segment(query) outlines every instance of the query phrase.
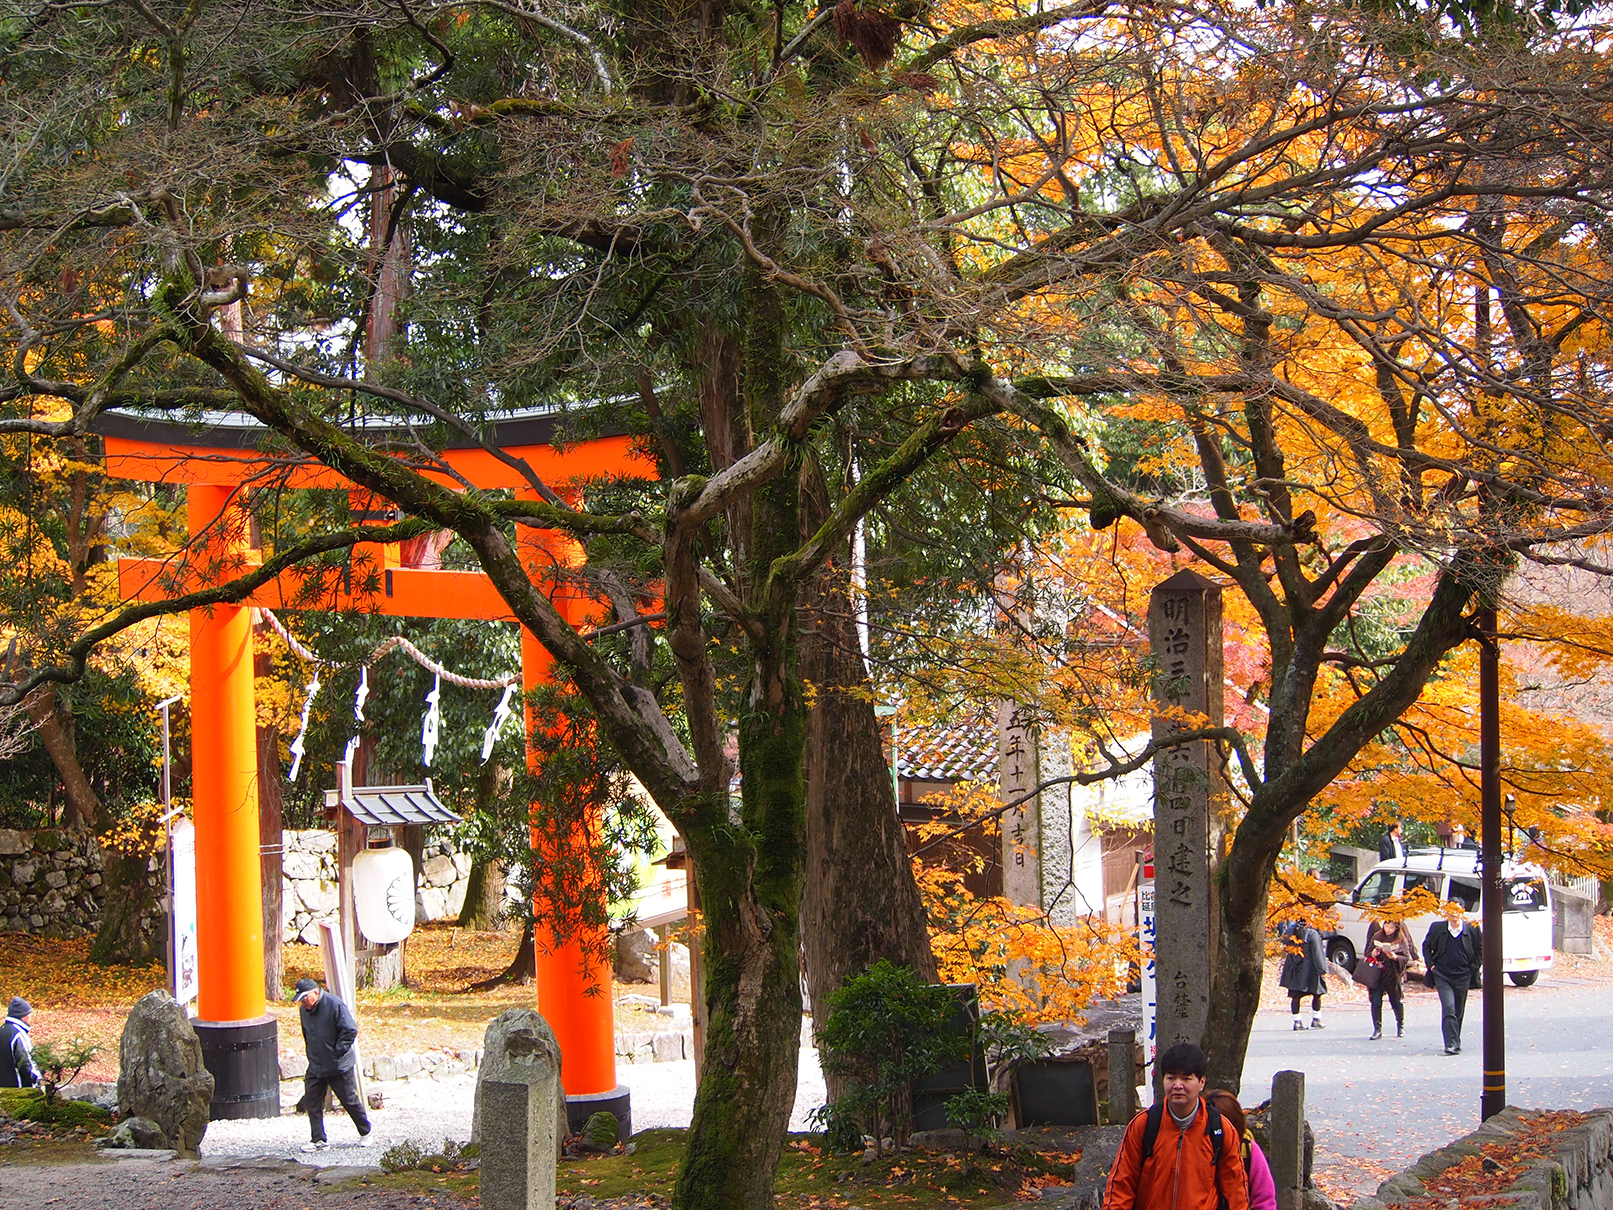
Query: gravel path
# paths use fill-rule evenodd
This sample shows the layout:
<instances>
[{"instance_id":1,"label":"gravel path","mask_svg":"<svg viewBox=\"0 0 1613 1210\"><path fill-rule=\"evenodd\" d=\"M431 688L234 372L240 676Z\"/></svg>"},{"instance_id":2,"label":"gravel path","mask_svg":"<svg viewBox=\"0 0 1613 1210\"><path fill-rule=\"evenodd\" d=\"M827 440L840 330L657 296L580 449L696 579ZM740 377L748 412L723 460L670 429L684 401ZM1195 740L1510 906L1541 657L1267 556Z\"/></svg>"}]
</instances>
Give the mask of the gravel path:
<instances>
[{"instance_id":1,"label":"gravel path","mask_svg":"<svg viewBox=\"0 0 1613 1210\"><path fill-rule=\"evenodd\" d=\"M469 1138L475 1083L474 1072L434 1078L369 1083L368 1087L383 1092L384 1108L371 1112L374 1146L358 1148L356 1130L344 1112L326 1113L326 1132L332 1146L326 1151L303 1156L299 1147L309 1139L306 1116L284 1113L279 1118L211 1122L201 1147L202 1158L261 1156L291 1158L321 1166L376 1167L384 1150L405 1140L436 1150L446 1137L461 1141ZM693 1060L618 1066L618 1078L632 1089L633 1128L686 1127L691 1121L695 1082ZM797 1096L790 1129L808 1130L810 1113L824 1101L824 1085L816 1050L802 1047Z\"/></svg>"}]
</instances>

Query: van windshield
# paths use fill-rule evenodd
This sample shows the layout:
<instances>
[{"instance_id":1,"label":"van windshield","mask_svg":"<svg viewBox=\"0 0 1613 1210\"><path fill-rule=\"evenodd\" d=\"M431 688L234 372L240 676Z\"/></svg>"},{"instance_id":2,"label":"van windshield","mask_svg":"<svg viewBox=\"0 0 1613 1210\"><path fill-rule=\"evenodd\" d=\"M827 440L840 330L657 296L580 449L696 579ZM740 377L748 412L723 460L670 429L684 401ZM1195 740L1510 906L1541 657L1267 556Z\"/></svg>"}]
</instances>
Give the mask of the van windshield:
<instances>
[{"instance_id":1,"label":"van windshield","mask_svg":"<svg viewBox=\"0 0 1613 1210\"><path fill-rule=\"evenodd\" d=\"M1547 905L1547 891L1544 881L1538 877L1518 877L1507 880L1502 906L1505 911L1528 911L1543 910Z\"/></svg>"},{"instance_id":2,"label":"van windshield","mask_svg":"<svg viewBox=\"0 0 1613 1210\"><path fill-rule=\"evenodd\" d=\"M1394 894L1396 873L1385 871L1377 871L1367 877L1358 887L1354 897L1356 903L1379 904L1390 898Z\"/></svg>"}]
</instances>

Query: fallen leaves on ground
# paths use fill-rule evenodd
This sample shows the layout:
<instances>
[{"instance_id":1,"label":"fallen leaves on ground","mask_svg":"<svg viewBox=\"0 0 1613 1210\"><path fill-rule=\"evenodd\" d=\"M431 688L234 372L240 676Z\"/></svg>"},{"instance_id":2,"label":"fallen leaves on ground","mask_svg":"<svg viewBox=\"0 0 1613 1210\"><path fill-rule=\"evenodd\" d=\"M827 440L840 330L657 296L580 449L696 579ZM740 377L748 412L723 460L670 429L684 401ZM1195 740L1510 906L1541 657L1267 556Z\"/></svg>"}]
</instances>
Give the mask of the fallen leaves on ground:
<instances>
[{"instance_id":1,"label":"fallen leaves on ground","mask_svg":"<svg viewBox=\"0 0 1613 1210\"><path fill-rule=\"evenodd\" d=\"M1443 1210L1455 1203L1472 1203L1489 1200L1509 1188L1532 1166L1550 1157L1560 1145L1559 1133L1578 1126L1588 1120L1588 1115L1574 1111L1564 1110L1529 1114L1520 1121L1515 1136L1480 1145L1480 1154L1468 1156L1426 1184L1430 1196L1408 1205Z\"/></svg>"}]
</instances>

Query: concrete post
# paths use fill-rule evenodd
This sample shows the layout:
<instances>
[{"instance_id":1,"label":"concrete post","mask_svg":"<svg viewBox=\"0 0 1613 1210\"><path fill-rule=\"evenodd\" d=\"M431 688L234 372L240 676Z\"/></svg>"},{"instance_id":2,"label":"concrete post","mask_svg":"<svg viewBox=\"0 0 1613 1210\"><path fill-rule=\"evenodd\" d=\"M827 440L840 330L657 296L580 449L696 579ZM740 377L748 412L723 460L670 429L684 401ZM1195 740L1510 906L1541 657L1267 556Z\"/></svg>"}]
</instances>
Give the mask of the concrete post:
<instances>
[{"instance_id":1,"label":"concrete post","mask_svg":"<svg viewBox=\"0 0 1613 1210\"><path fill-rule=\"evenodd\" d=\"M1110 1125L1125 1125L1136 1112L1136 1032L1132 1029L1114 1028L1108 1032L1108 1115Z\"/></svg>"},{"instance_id":2,"label":"concrete post","mask_svg":"<svg viewBox=\"0 0 1613 1210\"><path fill-rule=\"evenodd\" d=\"M1303 1071L1279 1071L1273 1078L1269 1126L1270 1155L1268 1159L1276 1189L1277 1210L1301 1210L1304 1188L1305 1080Z\"/></svg>"}]
</instances>

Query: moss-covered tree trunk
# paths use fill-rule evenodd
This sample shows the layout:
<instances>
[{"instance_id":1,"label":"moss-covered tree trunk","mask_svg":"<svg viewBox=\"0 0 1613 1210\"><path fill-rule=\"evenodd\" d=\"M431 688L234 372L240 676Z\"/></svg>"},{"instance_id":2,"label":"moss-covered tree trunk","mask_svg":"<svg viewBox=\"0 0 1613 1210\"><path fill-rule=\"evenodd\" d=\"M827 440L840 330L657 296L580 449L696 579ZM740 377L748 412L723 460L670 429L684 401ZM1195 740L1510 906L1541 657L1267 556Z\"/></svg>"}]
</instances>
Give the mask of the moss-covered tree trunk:
<instances>
[{"instance_id":1,"label":"moss-covered tree trunk","mask_svg":"<svg viewBox=\"0 0 1613 1210\"><path fill-rule=\"evenodd\" d=\"M673 1198L675 1210L768 1210L773 1204L773 1183L795 1095L801 1018L799 917L804 866L806 714L797 664L796 585L773 577L774 565L799 541L799 467L758 488L736 545L744 571L746 606L757 622L750 636L752 673L738 727L741 798L737 821L724 794L707 792L679 814L705 911L704 976L706 1019L704 1061L690 1133ZM747 276L739 388L750 432L764 431L777 419L785 396L785 320L778 292L752 269Z\"/></svg>"},{"instance_id":2,"label":"moss-covered tree trunk","mask_svg":"<svg viewBox=\"0 0 1613 1210\"><path fill-rule=\"evenodd\" d=\"M125 855L107 849L102 888L104 893L101 922L90 952L92 960L104 964L123 963L137 966L166 959L167 915L149 881L151 858Z\"/></svg>"}]
</instances>

